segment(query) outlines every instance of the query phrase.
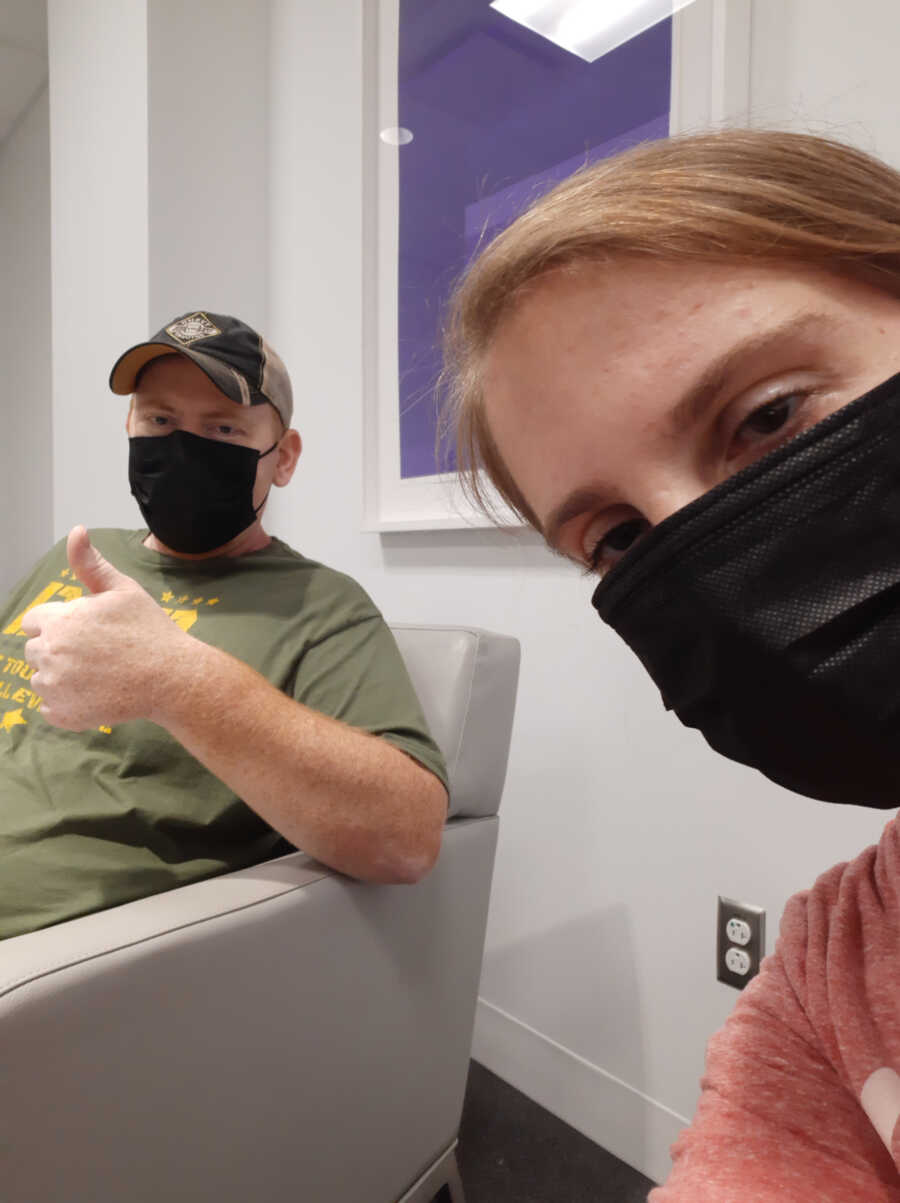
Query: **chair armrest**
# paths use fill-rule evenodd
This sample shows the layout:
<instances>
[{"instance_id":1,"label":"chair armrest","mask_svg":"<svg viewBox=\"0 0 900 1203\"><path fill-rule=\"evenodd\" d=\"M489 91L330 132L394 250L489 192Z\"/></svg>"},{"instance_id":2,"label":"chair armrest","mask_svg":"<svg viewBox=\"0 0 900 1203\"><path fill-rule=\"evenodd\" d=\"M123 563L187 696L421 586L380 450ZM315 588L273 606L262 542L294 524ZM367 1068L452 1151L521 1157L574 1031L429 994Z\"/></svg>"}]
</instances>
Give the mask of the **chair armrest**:
<instances>
[{"instance_id":1,"label":"chair armrest","mask_svg":"<svg viewBox=\"0 0 900 1203\"><path fill-rule=\"evenodd\" d=\"M370 886L330 873L300 853L4 942L0 949L0 1157L3 1203L159 1203L198 1203L281 1203L291 1190L310 1203L392 1203L455 1138L462 1105L497 830L497 818L450 823L436 868L416 886Z\"/></svg>"},{"instance_id":2,"label":"chair armrest","mask_svg":"<svg viewBox=\"0 0 900 1203\"><path fill-rule=\"evenodd\" d=\"M0 998L48 974L72 969L79 963L105 956L141 943L160 938L196 924L231 915L247 907L258 905L330 875L331 871L300 851L247 869L201 881L3 941L0 958Z\"/></svg>"}]
</instances>

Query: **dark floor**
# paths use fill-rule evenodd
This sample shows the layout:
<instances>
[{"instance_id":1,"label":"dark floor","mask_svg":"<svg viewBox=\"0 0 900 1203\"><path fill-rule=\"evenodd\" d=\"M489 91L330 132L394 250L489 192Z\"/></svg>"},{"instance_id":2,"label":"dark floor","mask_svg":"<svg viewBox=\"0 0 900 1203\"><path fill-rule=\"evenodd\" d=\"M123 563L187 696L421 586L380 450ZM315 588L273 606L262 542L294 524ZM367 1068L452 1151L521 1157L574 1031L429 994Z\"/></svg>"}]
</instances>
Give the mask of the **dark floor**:
<instances>
[{"instance_id":1,"label":"dark floor","mask_svg":"<svg viewBox=\"0 0 900 1203\"><path fill-rule=\"evenodd\" d=\"M654 1184L477 1063L471 1062L457 1153L458 1162L467 1203L643 1203Z\"/></svg>"}]
</instances>

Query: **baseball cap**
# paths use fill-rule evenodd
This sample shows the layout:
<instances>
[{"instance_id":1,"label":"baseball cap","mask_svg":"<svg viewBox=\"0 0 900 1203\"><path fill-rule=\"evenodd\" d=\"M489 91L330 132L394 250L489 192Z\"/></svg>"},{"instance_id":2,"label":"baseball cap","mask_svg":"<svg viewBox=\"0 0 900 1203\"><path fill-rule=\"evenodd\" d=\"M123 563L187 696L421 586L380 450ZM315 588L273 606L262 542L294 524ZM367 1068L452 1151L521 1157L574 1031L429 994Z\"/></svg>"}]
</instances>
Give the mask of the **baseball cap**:
<instances>
[{"instance_id":1,"label":"baseball cap","mask_svg":"<svg viewBox=\"0 0 900 1203\"><path fill-rule=\"evenodd\" d=\"M139 343L125 351L114 364L109 379L110 389L118 395L133 394L139 373L146 364L162 356L178 353L193 361L226 396L236 403L248 406L269 403L277 410L286 428L290 426L293 404L290 380L283 361L260 334L238 318L197 310L176 318L145 342Z\"/></svg>"}]
</instances>

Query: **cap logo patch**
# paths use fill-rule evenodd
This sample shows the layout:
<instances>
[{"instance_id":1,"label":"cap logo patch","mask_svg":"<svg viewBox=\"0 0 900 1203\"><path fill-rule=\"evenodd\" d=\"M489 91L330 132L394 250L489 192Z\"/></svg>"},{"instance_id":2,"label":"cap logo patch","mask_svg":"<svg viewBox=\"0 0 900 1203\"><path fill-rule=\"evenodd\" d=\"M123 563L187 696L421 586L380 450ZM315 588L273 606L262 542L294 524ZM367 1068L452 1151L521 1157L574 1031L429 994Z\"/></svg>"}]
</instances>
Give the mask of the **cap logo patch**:
<instances>
[{"instance_id":1,"label":"cap logo patch","mask_svg":"<svg viewBox=\"0 0 900 1203\"><path fill-rule=\"evenodd\" d=\"M189 345L195 341L221 334L222 332L209 318L205 313L199 312L185 316L166 328L166 332L174 339L184 345Z\"/></svg>"}]
</instances>

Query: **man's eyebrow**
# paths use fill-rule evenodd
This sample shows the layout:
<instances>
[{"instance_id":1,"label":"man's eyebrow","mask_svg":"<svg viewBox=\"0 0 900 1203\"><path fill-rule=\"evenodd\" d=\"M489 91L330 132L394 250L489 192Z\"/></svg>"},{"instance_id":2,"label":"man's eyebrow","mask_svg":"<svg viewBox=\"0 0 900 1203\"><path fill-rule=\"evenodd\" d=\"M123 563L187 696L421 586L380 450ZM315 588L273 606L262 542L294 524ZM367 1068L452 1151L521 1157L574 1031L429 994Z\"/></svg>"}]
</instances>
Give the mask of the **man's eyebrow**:
<instances>
[{"instance_id":1,"label":"man's eyebrow","mask_svg":"<svg viewBox=\"0 0 900 1203\"><path fill-rule=\"evenodd\" d=\"M225 404L220 405L214 403L210 408L201 410L199 415L206 420L214 420L219 419L233 424L240 420L246 412L246 407L240 406L235 403L233 409L228 408ZM160 397L154 397L152 393L141 398L135 397L136 405L146 408L158 409L170 413L177 413L177 404Z\"/></svg>"},{"instance_id":2,"label":"man's eyebrow","mask_svg":"<svg viewBox=\"0 0 900 1203\"><path fill-rule=\"evenodd\" d=\"M147 408L152 407L158 409L163 409L173 413L175 407L168 401L163 398L150 393L146 393L140 394L136 393L133 395L135 405Z\"/></svg>"},{"instance_id":3,"label":"man's eyebrow","mask_svg":"<svg viewBox=\"0 0 900 1203\"><path fill-rule=\"evenodd\" d=\"M840 319L829 313L808 312L796 316L760 334L751 335L736 344L706 368L670 411L665 422L669 434L674 435L696 423L724 390L740 365L748 358L774 350L778 344L802 337L814 330L820 334L841 325ZM546 542L555 550L560 531L573 518L585 511L608 502L610 489L597 484L576 488L552 511L542 526L542 533Z\"/></svg>"},{"instance_id":4,"label":"man's eyebrow","mask_svg":"<svg viewBox=\"0 0 900 1203\"><path fill-rule=\"evenodd\" d=\"M239 407L234 410L216 407L205 411L201 414L201 417L214 420L219 419L232 424L236 423L244 418L246 411L246 407Z\"/></svg>"}]
</instances>

